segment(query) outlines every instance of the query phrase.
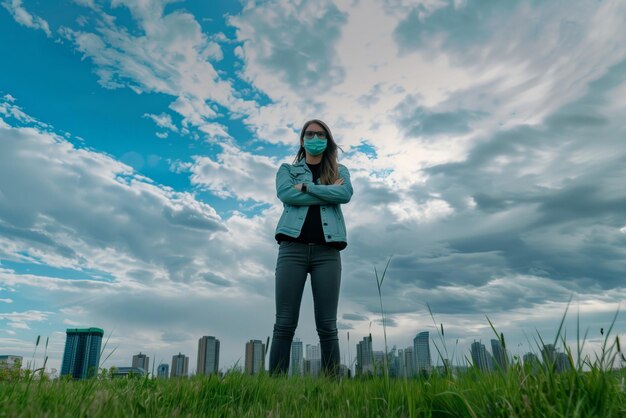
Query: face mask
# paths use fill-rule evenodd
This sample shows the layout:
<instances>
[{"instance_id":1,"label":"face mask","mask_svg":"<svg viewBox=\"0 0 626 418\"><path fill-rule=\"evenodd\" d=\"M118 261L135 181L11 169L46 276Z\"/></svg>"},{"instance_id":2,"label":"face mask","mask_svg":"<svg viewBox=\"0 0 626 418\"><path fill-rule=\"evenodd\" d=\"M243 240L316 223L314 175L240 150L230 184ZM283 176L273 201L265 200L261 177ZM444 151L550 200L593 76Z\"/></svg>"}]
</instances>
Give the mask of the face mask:
<instances>
[{"instance_id":1,"label":"face mask","mask_svg":"<svg viewBox=\"0 0 626 418\"><path fill-rule=\"evenodd\" d=\"M304 140L304 147L307 152L312 156L316 156L324 152L327 146L327 140L320 139L316 136L312 138Z\"/></svg>"}]
</instances>

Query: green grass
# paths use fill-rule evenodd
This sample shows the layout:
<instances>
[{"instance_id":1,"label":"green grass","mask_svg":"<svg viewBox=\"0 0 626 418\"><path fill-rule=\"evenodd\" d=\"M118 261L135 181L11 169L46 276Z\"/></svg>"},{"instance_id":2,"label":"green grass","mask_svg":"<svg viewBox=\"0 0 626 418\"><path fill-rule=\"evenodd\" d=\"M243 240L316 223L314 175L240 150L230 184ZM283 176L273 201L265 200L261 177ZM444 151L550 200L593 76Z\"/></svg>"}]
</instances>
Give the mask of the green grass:
<instances>
[{"instance_id":1,"label":"green grass","mask_svg":"<svg viewBox=\"0 0 626 418\"><path fill-rule=\"evenodd\" d=\"M626 362L618 337L611 337L618 311L605 332L602 328L603 341L600 352L591 357L582 355L587 333L581 338L579 322L577 318L576 363L571 348L567 345L563 326L569 307L569 302L553 342L554 348L560 342L568 358L570 370L559 373L550 361L523 366L517 357L505 370L484 374L471 366L466 373L454 374L446 367L443 375L408 379L390 378L384 361L381 376L364 379L344 379L271 377L267 374L252 376L230 371L223 376L198 376L188 379L161 380L135 377L110 380L105 369L97 377L79 381L65 379L49 380L43 372L47 361L47 339L42 368L35 369L35 356L40 339L36 342L31 369L0 369L0 417L141 417L203 416L217 417L520 417L626 417L626 371L623 367ZM443 324L438 325L428 305L439 338L434 341L440 360L448 357ZM381 289L388 263L381 278L375 270L384 329L385 325ZM502 345L506 348L506 341L487 317L489 324ZM544 346L544 341L538 333L536 341L538 349Z\"/></svg>"},{"instance_id":2,"label":"green grass","mask_svg":"<svg viewBox=\"0 0 626 418\"><path fill-rule=\"evenodd\" d=\"M276 416L295 417L324 416L465 417L626 417L626 394L623 387L626 371L603 371L597 366L586 372L576 371L558 374L542 369L533 371L514 364L507 373L482 374L474 371L455 377L433 376L426 380L373 378L335 381L324 378L273 378L267 375L251 376L231 372L224 376L196 377L188 379L158 380L141 378L113 380L94 379L79 381L54 381L21 379L0 382L0 417L69 416L76 417L155 416Z\"/></svg>"}]
</instances>

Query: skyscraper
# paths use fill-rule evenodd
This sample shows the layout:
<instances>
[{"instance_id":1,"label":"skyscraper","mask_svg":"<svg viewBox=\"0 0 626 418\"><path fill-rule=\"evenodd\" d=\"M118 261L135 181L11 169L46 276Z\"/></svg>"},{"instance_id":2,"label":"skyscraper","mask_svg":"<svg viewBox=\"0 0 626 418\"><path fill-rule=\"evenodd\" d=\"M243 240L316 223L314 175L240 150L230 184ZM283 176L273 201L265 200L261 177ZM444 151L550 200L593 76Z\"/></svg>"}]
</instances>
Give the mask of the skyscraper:
<instances>
[{"instance_id":1,"label":"skyscraper","mask_svg":"<svg viewBox=\"0 0 626 418\"><path fill-rule=\"evenodd\" d=\"M292 341L291 350L289 373L290 376L303 376L303 360L304 362L303 353L303 344L297 337Z\"/></svg>"},{"instance_id":2,"label":"skyscraper","mask_svg":"<svg viewBox=\"0 0 626 418\"><path fill-rule=\"evenodd\" d=\"M471 345L471 354L473 362L475 367L482 371L489 371L488 361L487 356L487 352L485 347L482 343L478 341L474 341Z\"/></svg>"},{"instance_id":3,"label":"skyscraper","mask_svg":"<svg viewBox=\"0 0 626 418\"><path fill-rule=\"evenodd\" d=\"M402 377L405 378L408 376L406 367L405 350L401 349L399 349L397 353L398 353L398 377Z\"/></svg>"},{"instance_id":4,"label":"skyscraper","mask_svg":"<svg viewBox=\"0 0 626 418\"><path fill-rule=\"evenodd\" d=\"M163 363L159 365L157 369L157 378L168 378L169 372L169 366L170 365Z\"/></svg>"},{"instance_id":5,"label":"skyscraper","mask_svg":"<svg viewBox=\"0 0 626 418\"><path fill-rule=\"evenodd\" d=\"M132 361L132 367L135 368L139 368L143 369L146 373L149 372L149 357L148 357L140 352L139 354L133 356Z\"/></svg>"},{"instance_id":6,"label":"skyscraper","mask_svg":"<svg viewBox=\"0 0 626 418\"><path fill-rule=\"evenodd\" d=\"M251 374L257 374L264 370L265 348L265 344L263 344L261 340L251 340L246 343L245 356L245 369L246 373Z\"/></svg>"},{"instance_id":7,"label":"skyscraper","mask_svg":"<svg viewBox=\"0 0 626 418\"><path fill-rule=\"evenodd\" d=\"M103 330L99 328L66 329L66 344L62 362L61 375L70 375L76 379L81 379L96 376L98 372L100 356L101 343L103 335Z\"/></svg>"},{"instance_id":8,"label":"skyscraper","mask_svg":"<svg viewBox=\"0 0 626 418\"><path fill-rule=\"evenodd\" d=\"M562 372L569 371L572 369L568 354L566 353L561 352L557 352L556 357L556 371L558 372Z\"/></svg>"},{"instance_id":9,"label":"skyscraper","mask_svg":"<svg viewBox=\"0 0 626 418\"><path fill-rule=\"evenodd\" d=\"M372 340L371 336L364 337L363 340L357 343L357 358L355 374L356 376L360 376L373 373L373 367Z\"/></svg>"},{"instance_id":10,"label":"skyscraper","mask_svg":"<svg viewBox=\"0 0 626 418\"><path fill-rule=\"evenodd\" d=\"M377 350L378 351L373 351L373 355L374 369L376 373L376 375L381 376L384 374L385 361L384 360L385 354L383 351Z\"/></svg>"},{"instance_id":11,"label":"skyscraper","mask_svg":"<svg viewBox=\"0 0 626 418\"><path fill-rule=\"evenodd\" d=\"M491 342L492 351L495 362L495 367L502 371L506 371L508 366L508 358L506 350L498 339L492 339Z\"/></svg>"},{"instance_id":12,"label":"skyscraper","mask_svg":"<svg viewBox=\"0 0 626 418\"><path fill-rule=\"evenodd\" d=\"M416 372L415 362L415 358L413 350L413 347L407 347L404 351L405 362L406 372L407 377L411 377L415 376Z\"/></svg>"},{"instance_id":13,"label":"skyscraper","mask_svg":"<svg viewBox=\"0 0 626 418\"><path fill-rule=\"evenodd\" d=\"M213 373L217 373L219 369L219 361L220 341L212 336L204 336L199 339L198 348L197 375L207 375Z\"/></svg>"},{"instance_id":14,"label":"skyscraper","mask_svg":"<svg viewBox=\"0 0 626 418\"><path fill-rule=\"evenodd\" d=\"M534 353L529 352L523 355L523 359L524 367L533 371L533 372L537 372L540 370L541 366L540 362L538 358Z\"/></svg>"},{"instance_id":15,"label":"skyscraper","mask_svg":"<svg viewBox=\"0 0 626 418\"><path fill-rule=\"evenodd\" d=\"M319 345L313 345L307 344L306 349L305 374L313 376L319 376L321 371L321 354Z\"/></svg>"},{"instance_id":16,"label":"skyscraper","mask_svg":"<svg viewBox=\"0 0 626 418\"><path fill-rule=\"evenodd\" d=\"M179 354L173 356L172 360L171 377L186 377L188 374L188 362L189 358L179 352Z\"/></svg>"},{"instance_id":17,"label":"skyscraper","mask_svg":"<svg viewBox=\"0 0 626 418\"><path fill-rule=\"evenodd\" d=\"M415 361L416 371L420 373L425 370L426 372L430 372L431 368L431 361L429 339L429 332L425 331L417 334L413 341L414 352L415 356Z\"/></svg>"},{"instance_id":18,"label":"skyscraper","mask_svg":"<svg viewBox=\"0 0 626 418\"><path fill-rule=\"evenodd\" d=\"M545 344L542 349L541 352L542 358L545 366L553 366L555 363L557 358L557 354L555 346L552 344Z\"/></svg>"}]
</instances>

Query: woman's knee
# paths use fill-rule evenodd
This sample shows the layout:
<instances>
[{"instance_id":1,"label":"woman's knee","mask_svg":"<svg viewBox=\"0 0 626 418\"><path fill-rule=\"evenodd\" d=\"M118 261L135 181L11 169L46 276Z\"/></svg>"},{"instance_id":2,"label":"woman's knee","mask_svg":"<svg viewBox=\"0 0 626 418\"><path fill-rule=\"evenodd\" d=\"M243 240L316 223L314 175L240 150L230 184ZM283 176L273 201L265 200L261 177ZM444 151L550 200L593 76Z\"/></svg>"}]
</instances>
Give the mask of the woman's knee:
<instances>
[{"instance_id":1,"label":"woman's knee","mask_svg":"<svg viewBox=\"0 0 626 418\"><path fill-rule=\"evenodd\" d=\"M274 324L273 333L274 337L292 340L294 335L297 324L289 323L282 323L278 322Z\"/></svg>"}]
</instances>

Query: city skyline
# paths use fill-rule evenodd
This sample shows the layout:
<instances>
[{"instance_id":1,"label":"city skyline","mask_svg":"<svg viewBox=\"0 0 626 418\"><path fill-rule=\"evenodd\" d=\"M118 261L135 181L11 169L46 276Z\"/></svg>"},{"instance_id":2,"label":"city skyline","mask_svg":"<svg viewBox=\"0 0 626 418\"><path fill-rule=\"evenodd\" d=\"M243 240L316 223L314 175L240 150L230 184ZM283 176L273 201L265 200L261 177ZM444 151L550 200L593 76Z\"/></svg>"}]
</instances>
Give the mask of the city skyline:
<instances>
[{"instance_id":1,"label":"city skyline","mask_svg":"<svg viewBox=\"0 0 626 418\"><path fill-rule=\"evenodd\" d=\"M66 329L96 325L106 331L106 366L127 364L142 349L157 367L179 352L189 357L189 374L198 368L197 338L213 334L221 340L220 368L246 361L242 346L252 338L265 342L275 323L275 272L278 246L273 234L283 208L273 181L280 164L294 161L302 123L315 117L327 122L339 147L339 162L349 168L354 194L343 210L348 246L341 252L342 272L337 319L342 364L355 356L355 342L372 333L377 352L386 334L387 346L409 347L416 331L430 331L432 346L442 323L451 353L457 345L465 353L475 339L490 349L491 321L505 337L509 351L521 356L530 349L537 334L552 342L570 300L570 310L564 324L570 346L579 324L581 333L589 330L583 355L598 351L620 303L626 300L626 187L625 107L626 71L626 2L578 0L487 2L473 0L349 1L267 1L0 0L0 273L0 352L31 358L37 336L49 337L47 366L61 370ZM306 283L296 337L315 345L317 335L311 289ZM626 341L626 316L619 314L612 331ZM389 263L379 294L375 275Z\"/></svg>"},{"instance_id":2,"label":"city skyline","mask_svg":"<svg viewBox=\"0 0 626 418\"><path fill-rule=\"evenodd\" d=\"M444 368L465 369L472 366L483 372L505 372L511 362L522 362L522 364L554 364L555 370L560 372L571 368L568 354L553 344L544 344L538 348L539 356L534 352L526 352L519 356L511 353L503 347L500 339L490 339L492 351L488 351L482 341L473 340L468 351L472 361L446 358L439 358L434 363L430 361L430 340L428 331L420 331L416 335L411 346L398 349L395 344L388 353L390 375L394 377L407 377L430 374L435 367L440 373ZM65 356L68 360L60 372L80 379L88 377L87 370L99 361L99 355L94 348L99 346L104 331L99 328L92 327L79 329L67 329ZM159 364L156 374L148 370L150 358L141 352L132 356L132 366L114 365L116 376L123 376L130 372L141 371L158 378L187 377L199 374L226 373L227 369L214 369L198 373L199 368L190 372L189 367L189 357L182 353L172 356L172 366L169 374L169 365L165 363ZM385 366L384 351L374 349L371 334L355 344L357 355L352 365L341 363L341 369L355 377L376 373L381 374ZM289 376L294 374L294 366L298 375L308 375L319 376L321 372L320 344L306 344L306 355L303 355L303 342L295 337L291 348ZM257 374L260 370L267 371L265 367L265 344L260 340L251 339L245 345L245 359L244 366L239 365L239 370L248 374ZM204 352L214 359L206 358L202 361L214 368L219 362L219 339L213 336L203 336L198 341L198 353ZM17 358L21 363L22 357L0 353L0 367L14 367ZM19 366L31 368L31 364ZM46 373L50 373L50 369L46 369Z\"/></svg>"}]
</instances>

